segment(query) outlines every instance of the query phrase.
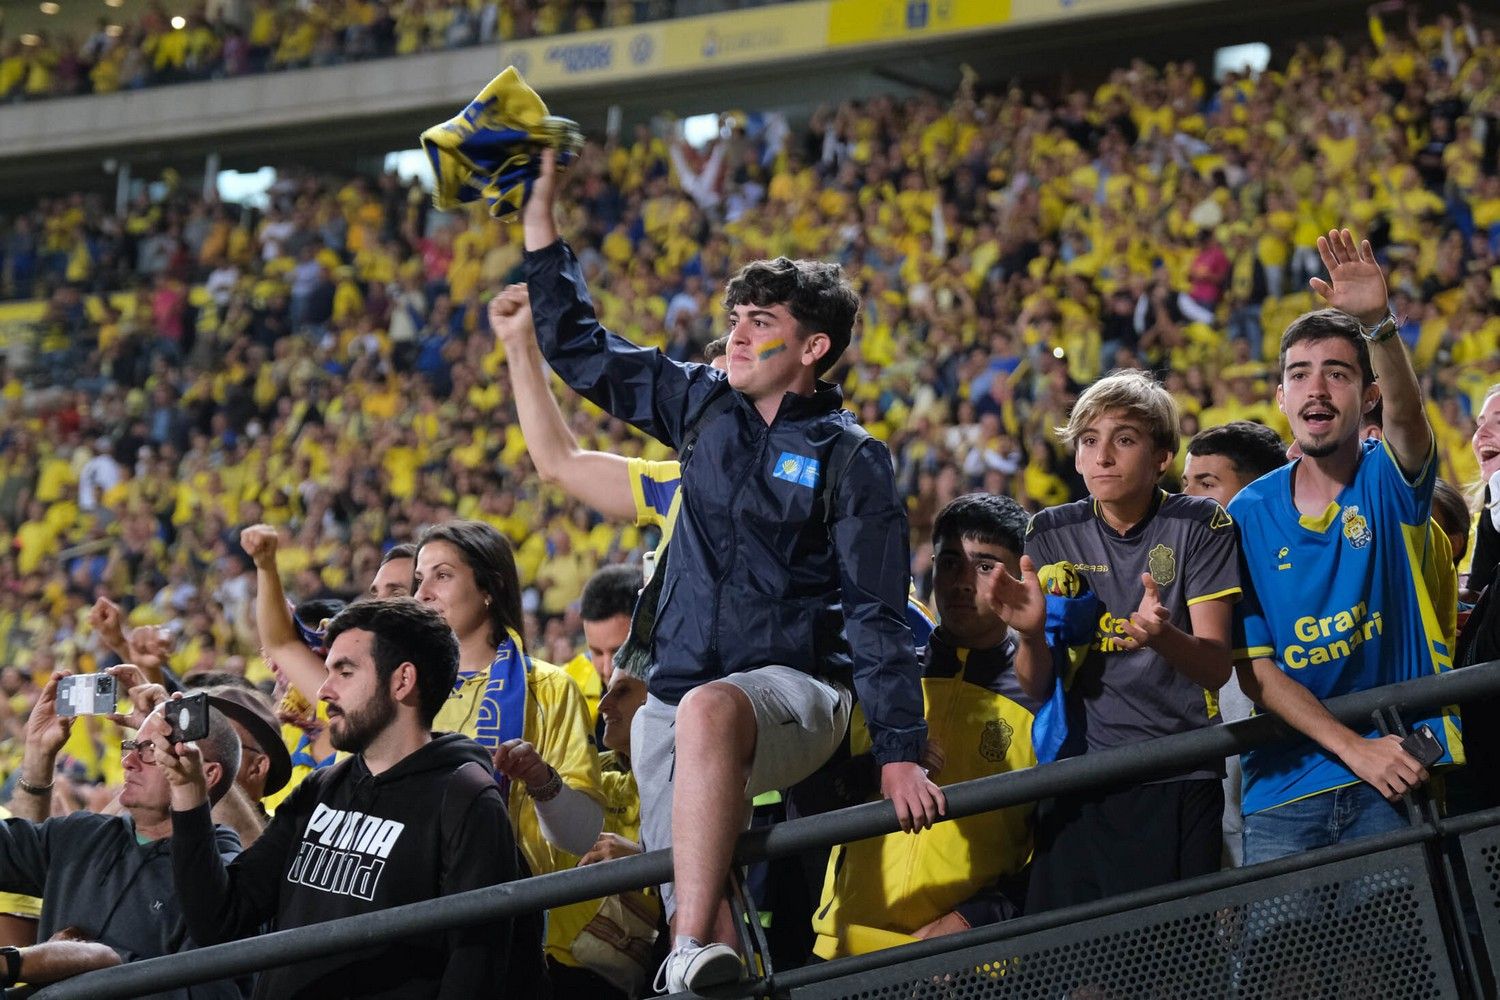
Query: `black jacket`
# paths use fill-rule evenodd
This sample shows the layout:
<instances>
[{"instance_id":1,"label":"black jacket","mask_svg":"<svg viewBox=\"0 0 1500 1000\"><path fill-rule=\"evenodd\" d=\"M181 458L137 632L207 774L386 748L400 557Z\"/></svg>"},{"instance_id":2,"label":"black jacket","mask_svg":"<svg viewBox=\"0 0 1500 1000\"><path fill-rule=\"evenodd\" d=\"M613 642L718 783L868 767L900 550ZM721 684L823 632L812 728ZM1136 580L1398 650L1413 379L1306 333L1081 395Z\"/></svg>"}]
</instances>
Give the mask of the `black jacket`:
<instances>
[{"instance_id":1,"label":"black jacket","mask_svg":"<svg viewBox=\"0 0 1500 1000\"><path fill-rule=\"evenodd\" d=\"M908 525L887 449L877 440L865 439L850 457L828 521L824 519L822 493L830 453L854 417L843 408L839 388L823 382L812 396L787 395L769 427L746 397L728 388L726 376L706 365L674 363L659 351L634 346L599 325L579 265L563 242L525 256L525 272L541 351L553 368L577 393L675 449L714 397L730 392L733 404L703 422L694 454L682 472L682 499L658 607L650 691L673 705L691 688L733 673L779 663L852 686L869 722L876 759L882 762L919 760L925 733L920 677L905 609L909 577Z\"/></svg>"},{"instance_id":2,"label":"black jacket","mask_svg":"<svg viewBox=\"0 0 1500 1000\"><path fill-rule=\"evenodd\" d=\"M131 817L78 812L36 824L19 818L0 822L0 890L44 898L37 939L44 942L60 929L75 927L87 938L109 945L127 962L175 954L193 948L173 886L171 856L179 837L139 844ZM239 853L240 839L228 828L214 827L205 808L198 848L220 865ZM233 982L219 981L153 994L157 1000L237 1000L243 995Z\"/></svg>"},{"instance_id":3,"label":"black jacket","mask_svg":"<svg viewBox=\"0 0 1500 1000\"><path fill-rule=\"evenodd\" d=\"M517 875L516 849L499 789L490 782L478 794L466 793L457 769L469 761L480 764L487 775L492 762L478 744L461 735L443 734L380 775L372 775L358 755L308 776L279 809L260 839L226 868L210 845L208 807L174 815L173 870L188 925L202 943L217 943L255 934L264 923L283 930L510 881ZM260 974L256 997L331 1000L342 998L476 998L501 996L509 956L510 926L507 922L411 938L361 951L345 951ZM444 800L450 789L469 796L457 811Z\"/></svg>"}]
</instances>

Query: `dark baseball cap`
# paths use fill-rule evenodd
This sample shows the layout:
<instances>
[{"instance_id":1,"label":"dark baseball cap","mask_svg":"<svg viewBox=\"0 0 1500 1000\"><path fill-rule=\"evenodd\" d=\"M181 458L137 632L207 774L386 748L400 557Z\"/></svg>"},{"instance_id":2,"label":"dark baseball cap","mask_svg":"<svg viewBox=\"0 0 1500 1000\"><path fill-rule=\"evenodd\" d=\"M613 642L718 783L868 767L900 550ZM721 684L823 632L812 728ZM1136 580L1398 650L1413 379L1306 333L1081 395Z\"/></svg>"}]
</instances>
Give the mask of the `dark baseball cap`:
<instances>
[{"instance_id":1,"label":"dark baseball cap","mask_svg":"<svg viewBox=\"0 0 1500 1000\"><path fill-rule=\"evenodd\" d=\"M269 795L278 791L290 780L292 769L291 758L268 700L257 691L233 686L222 686L209 690L209 702L228 717L244 726L268 758L270 765L263 794Z\"/></svg>"}]
</instances>

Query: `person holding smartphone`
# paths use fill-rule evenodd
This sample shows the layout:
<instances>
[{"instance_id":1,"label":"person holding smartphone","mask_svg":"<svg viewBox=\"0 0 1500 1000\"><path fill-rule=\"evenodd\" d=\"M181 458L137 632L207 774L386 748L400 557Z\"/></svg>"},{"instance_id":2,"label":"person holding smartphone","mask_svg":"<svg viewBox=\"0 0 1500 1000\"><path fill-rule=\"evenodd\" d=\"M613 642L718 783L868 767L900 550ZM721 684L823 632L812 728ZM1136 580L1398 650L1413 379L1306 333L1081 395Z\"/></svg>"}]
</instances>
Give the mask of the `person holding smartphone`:
<instances>
[{"instance_id":1,"label":"person holding smartphone","mask_svg":"<svg viewBox=\"0 0 1500 1000\"><path fill-rule=\"evenodd\" d=\"M1281 337L1278 401L1289 420L1301 457L1243 489L1228 507L1246 540L1242 554L1246 592L1236 620L1236 668L1243 691L1260 707L1278 715L1305 739L1257 748L1242 755L1245 862L1250 864L1397 829L1407 823L1399 799L1427 779L1430 765L1463 761L1457 712L1451 709L1413 714L1407 725L1432 736L1404 745L1401 737L1343 725L1321 705L1325 699L1451 669L1452 655L1422 565L1434 542L1431 509L1438 456L1415 372L1389 305L1384 276L1368 241L1359 243L1345 230L1329 232L1317 242L1329 279L1313 278L1310 285L1330 306L1294 319ZM1381 438L1365 437L1362 417L1381 407ZM1293 581L1319 581L1316 587L1292 586Z\"/></svg>"},{"instance_id":2,"label":"person holding smartphone","mask_svg":"<svg viewBox=\"0 0 1500 1000\"><path fill-rule=\"evenodd\" d=\"M125 781L120 798L122 814L108 815L83 811L48 819L11 818L0 822L0 890L43 898L37 937L43 944L27 949L0 949L0 987L51 982L116 963L94 945L107 946L117 962L129 962L172 954L197 947L186 927L172 880L172 852L175 842L169 783L151 742L128 739L122 743ZM67 671L57 671L44 688L27 724L26 751L13 811L50 800L55 761L68 736L72 722L57 714L57 689ZM218 802L232 788L242 753L237 733L218 709L208 708L209 733L198 742L206 801ZM224 980L156 994L171 1000L240 1000L242 993L233 981ZM225 861L236 856L242 844L230 828L209 824L204 833L206 849ZM159 710L141 724L161 724ZM97 707L112 711L113 703Z\"/></svg>"},{"instance_id":3,"label":"person holding smartphone","mask_svg":"<svg viewBox=\"0 0 1500 1000\"><path fill-rule=\"evenodd\" d=\"M267 926L281 931L511 881L521 869L517 845L485 748L462 734L432 732L433 721L451 694L459 663L459 642L440 614L408 598L361 601L342 610L328 625L327 677L320 691L334 746L350 756L307 777L285 801L256 843L231 862L212 849L208 786L201 745L174 741L165 719L154 719L141 729L169 776L171 813L177 832L172 865L188 928L198 940L217 943L254 935ZM337 952L260 973L254 996L281 1000L298 997L457 998L536 996L541 976L541 923L537 917L482 925L424 934L362 950Z\"/></svg>"}]
</instances>

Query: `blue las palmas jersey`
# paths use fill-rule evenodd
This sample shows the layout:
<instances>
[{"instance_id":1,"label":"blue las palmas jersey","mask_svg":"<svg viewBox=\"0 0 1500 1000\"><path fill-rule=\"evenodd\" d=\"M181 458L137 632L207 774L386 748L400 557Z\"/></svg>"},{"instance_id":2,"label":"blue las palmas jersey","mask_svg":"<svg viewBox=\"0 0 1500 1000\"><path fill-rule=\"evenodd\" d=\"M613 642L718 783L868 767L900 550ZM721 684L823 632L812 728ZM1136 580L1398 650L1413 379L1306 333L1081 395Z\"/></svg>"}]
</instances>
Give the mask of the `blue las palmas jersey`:
<instances>
[{"instance_id":1,"label":"blue las palmas jersey","mask_svg":"<svg viewBox=\"0 0 1500 1000\"><path fill-rule=\"evenodd\" d=\"M1451 655L1423 575L1423 562L1431 557L1430 510L1436 473L1435 451L1412 482L1407 480L1386 444L1372 440L1363 444L1355 479L1319 517L1300 516L1291 497L1295 462L1260 478L1238 494L1228 508L1240 527L1244 599L1236 608L1235 659L1266 657L1321 700L1452 669ZM1357 782L1358 778L1338 759L1307 739L1246 752L1242 758L1244 781L1243 812L1248 815ZM1457 711L1449 708L1424 718L1405 718L1410 729L1427 723L1444 747L1442 762L1463 762ZM1373 725L1361 735L1377 735Z\"/></svg>"}]
</instances>

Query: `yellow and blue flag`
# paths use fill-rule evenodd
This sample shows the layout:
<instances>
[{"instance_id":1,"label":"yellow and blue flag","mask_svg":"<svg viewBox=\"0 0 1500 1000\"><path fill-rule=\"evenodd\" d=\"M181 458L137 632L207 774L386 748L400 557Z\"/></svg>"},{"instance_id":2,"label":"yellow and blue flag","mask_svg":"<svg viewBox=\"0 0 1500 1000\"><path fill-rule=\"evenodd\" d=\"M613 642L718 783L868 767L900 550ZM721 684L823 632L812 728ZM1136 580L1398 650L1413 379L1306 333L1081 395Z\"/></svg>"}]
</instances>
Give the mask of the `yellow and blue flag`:
<instances>
[{"instance_id":1,"label":"yellow and blue flag","mask_svg":"<svg viewBox=\"0 0 1500 1000\"><path fill-rule=\"evenodd\" d=\"M544 102L513 67L507 67L457 116L422 133L421 142L435 173L434 206L445 212L484 198L494 218L502 218L522 208L540 168L540 154L545 145L557 148L559 166L565 166L575 159L583 141L576 123L550 116Z\"/></svg>"}]
</instances>

